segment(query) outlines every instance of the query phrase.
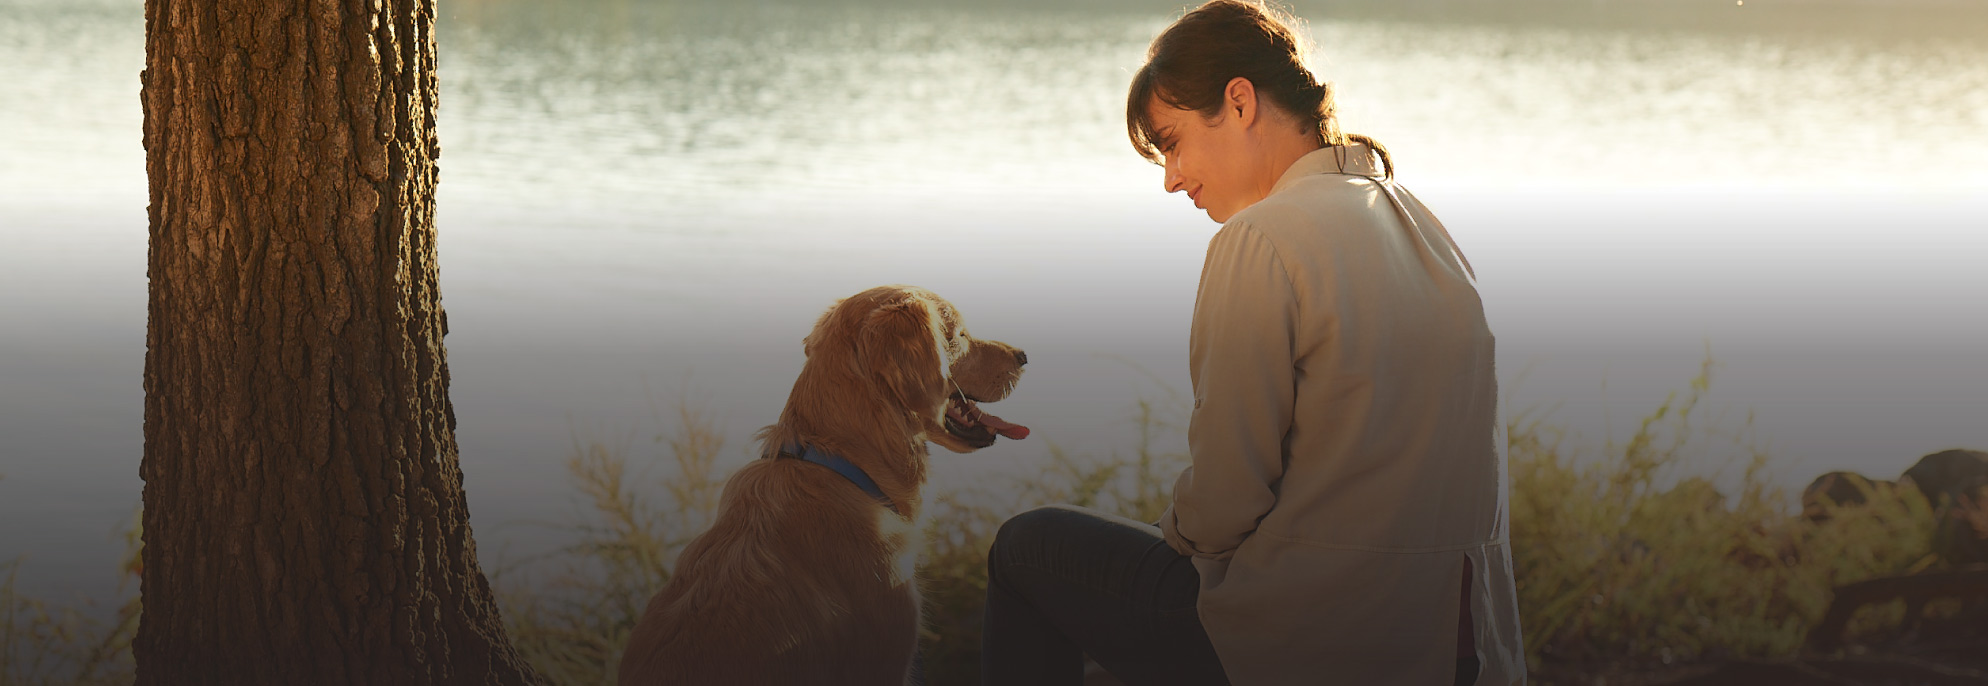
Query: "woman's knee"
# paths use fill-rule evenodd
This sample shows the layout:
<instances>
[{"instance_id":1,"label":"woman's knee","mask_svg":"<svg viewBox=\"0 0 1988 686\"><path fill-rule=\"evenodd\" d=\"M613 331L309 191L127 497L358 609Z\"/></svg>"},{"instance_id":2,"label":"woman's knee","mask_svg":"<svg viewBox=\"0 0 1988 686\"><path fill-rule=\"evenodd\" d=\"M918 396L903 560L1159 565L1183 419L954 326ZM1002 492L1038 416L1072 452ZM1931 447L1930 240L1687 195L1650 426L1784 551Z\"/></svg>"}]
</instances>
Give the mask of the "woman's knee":
<instances>
[{"instance_id":1,"label":"woman's knee","mask_svg":"<svg viewBox=\"0 0 1988 686\"><path fill-rule=\"evenodd\" d=\"M998 529L988 557L990 568L1009 563L1020 557L1024 558L1050 547L1050 541L1057 533L1070 531L1077 520L1089 516L1082 509L1064 505L1050 505L1033 508L1010 517Z\"/></svg>"}]
</instances>

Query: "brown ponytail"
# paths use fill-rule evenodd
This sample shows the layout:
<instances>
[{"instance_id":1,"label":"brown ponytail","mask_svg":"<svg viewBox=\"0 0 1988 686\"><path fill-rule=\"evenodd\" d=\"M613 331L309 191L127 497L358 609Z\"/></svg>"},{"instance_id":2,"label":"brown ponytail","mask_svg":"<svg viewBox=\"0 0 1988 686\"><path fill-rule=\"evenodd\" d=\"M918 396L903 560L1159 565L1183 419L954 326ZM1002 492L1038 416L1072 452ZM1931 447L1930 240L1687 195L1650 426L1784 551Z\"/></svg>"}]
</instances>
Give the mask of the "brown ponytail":
<instances>
[{"instance_id":1,"label":"brown ponytail","mask_svg":"<svg viewBox=\"0 0 1988 686\"><path fill-rule=\"evenodd\" d=\"M1354 140L1370 146L1381 159L1385 175L1391 177L1394 169L1386 149L1369 136L1341 132L1331 85L1319 82L1303 64L1303 48L1293 27L1296 21L1277 9L1245 0L1212 0L1188 12L1161 33L1149 47L1146 63L1132 78L1127 104L1128 133L1136 153L1156 163L1162 161L1147 108L1154 97L1173 107L1194 111L1211 118L1219 113L1228 82L1237 76L1250 80L1260 98L1317 130L1321 146L1338 146Z\"/></svg>"}]
</instances>

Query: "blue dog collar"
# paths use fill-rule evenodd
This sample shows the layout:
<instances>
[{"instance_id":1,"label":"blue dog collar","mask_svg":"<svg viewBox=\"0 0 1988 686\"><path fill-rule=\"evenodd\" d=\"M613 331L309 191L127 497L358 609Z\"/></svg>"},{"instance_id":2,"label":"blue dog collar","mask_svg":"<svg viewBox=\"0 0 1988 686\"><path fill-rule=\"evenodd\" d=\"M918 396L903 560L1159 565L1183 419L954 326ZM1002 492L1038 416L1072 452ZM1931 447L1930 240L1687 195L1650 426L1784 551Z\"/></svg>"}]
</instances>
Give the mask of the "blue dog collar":
<instances>
[{"instance_id":1,"label":"blue dog collar","mask_svg":"<svg viewBox=\"0 0 1988 686\"><path fill-rule=\"evenodd\" d=\"M780 456L793 457L829 468L893 511L902 515L892 502L863 470L839 456L810 445L801 450L799 446L789 445L782 447Z\"/></svg>"}]
</instances>

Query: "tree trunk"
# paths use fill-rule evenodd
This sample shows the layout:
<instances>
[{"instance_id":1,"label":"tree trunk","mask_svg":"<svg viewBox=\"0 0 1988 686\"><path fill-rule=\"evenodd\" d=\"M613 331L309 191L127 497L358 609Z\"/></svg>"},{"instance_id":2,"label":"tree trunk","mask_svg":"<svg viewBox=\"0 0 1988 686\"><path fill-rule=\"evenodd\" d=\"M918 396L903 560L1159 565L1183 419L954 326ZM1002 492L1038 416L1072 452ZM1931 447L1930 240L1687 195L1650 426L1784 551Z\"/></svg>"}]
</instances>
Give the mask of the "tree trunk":
<instances>
[{"instance_id":1,"label":"tree trunk","mask_svg":"<svg viewBox=\"0 0 1988 686\"><path fill-rule=\"evenodd\" d=\"M433 0L147 0L147 63L141 81L150 194L149 317L145 374L142 619L133 647L140 684L519 684L539 681L509 645L471 539L449 398L433 226L438 152Z\"/></svg>"}]
</instances>

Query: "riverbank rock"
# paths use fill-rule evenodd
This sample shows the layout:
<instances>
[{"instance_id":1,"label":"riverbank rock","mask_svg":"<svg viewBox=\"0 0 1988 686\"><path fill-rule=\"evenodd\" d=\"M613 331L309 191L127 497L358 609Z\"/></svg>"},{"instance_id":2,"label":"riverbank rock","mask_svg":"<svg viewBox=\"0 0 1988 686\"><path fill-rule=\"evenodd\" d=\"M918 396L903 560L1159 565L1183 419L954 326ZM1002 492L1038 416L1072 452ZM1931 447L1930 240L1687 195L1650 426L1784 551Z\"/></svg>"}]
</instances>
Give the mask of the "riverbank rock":
<instances>
[{"instance_id":1,"label":"riverbank rock","mask_svg":"<svg viewBox=\"0 0 1988 686\"><path fill-rule=\"evenodd\" d=\"M1929 503L1938 508L1955 504L1964 499L1977 501L1981 499L1981 489L1988 484L1988 452L1959 449L1953 449L1926 455L1904 472L1903 479L1909 479L1925 495Z\"/></svg>"},{"instance_id":2,"label":"riverbank rock","mask_svg":"<svg viewBox=\"0 0 1988 686\"><path fill-rule=\"evenodd\" d=\"M1909 479L1934 507L1938 520L1933 537L1934 552L1953 565L1988 564L1988 452L1954 449L1927 455L1906 471L1903 479Z\"/></svg>"},{"instance_id":3,"label":"riverbank rock","mask_svg":"<svg viewBox=\"0 0 1988 686\"><path fill-rule=\"evenodd\" d=\"M1831 511L1838 508L1866 505L1870 495L1888 491L1898 485L1893 481L1874 480L1855 472L1845 471L1833 471L1819 476L1806 487L1801 495L1802 517L1810 522L1821 522L1829 519Z\"/></svg>"},{"instance_id":4,"label":"riverbank rock","mask_svg":"<svg viewBox=\"0 0 1988 686\"><path fill-rule=\"evenodd\" d=\"M1902 656L1870 656L1853 658L1815 658L1800 660L1739 660L1705 667L1701 672L1679 670L1683 675L1670 678L1626 679L1611 680L1610 684L1646 684L1650 686L1752 686L1768 684L1783 686L1892 686L1909 684L1916 686L1988 686L1988 675L1978 670L1941 664Z\"/></svg>"}]
</instances>

